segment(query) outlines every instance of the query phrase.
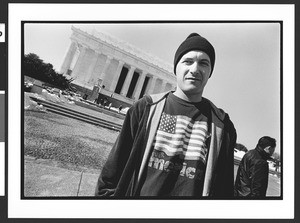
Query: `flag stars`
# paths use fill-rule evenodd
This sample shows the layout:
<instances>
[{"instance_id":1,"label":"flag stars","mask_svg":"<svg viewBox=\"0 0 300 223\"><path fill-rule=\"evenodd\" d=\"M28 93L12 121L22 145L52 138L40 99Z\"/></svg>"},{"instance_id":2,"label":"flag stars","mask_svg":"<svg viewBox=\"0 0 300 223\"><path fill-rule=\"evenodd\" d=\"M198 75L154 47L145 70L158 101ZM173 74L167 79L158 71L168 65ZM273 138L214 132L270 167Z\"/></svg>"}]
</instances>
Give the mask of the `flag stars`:
<instances>
[{"instance_id":1,"label":"flag stars","mask_svg":"<svg viewBox=\"0 0 300 223\"><path fill-rule=\"evenodd\" d=\"M176 116L168 115L170 114L163 113L161 119L159 129L160 130L170 133L175 133L176 119L177 121Z\"/></svg>"}]
</instances>

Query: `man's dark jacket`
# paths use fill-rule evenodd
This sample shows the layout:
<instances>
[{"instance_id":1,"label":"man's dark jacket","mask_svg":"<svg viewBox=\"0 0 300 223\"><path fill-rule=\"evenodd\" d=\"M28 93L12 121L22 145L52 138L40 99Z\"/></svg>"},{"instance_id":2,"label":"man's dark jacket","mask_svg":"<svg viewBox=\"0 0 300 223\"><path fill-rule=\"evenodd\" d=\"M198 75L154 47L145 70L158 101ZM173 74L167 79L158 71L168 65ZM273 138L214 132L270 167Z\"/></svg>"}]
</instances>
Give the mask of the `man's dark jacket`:
<instances>
[{"instance_id":1,"label":"man's dark jacket","mask_svg":"<svg viewBox=\"0 0 300 223\"><path fill-rule=\"evenodd\" d=\"M268 185L268 181L269 169L267 160L269 156L262 148L256 147L255 149L251 150L245 154L241 161L239 165L239 170L238 168L235 184L235 196L240 197L256 197L261 198L266 196L267 187Z\"/></svg>"},{"instance_id":2,"label":"man's dark jacket","mask_svg":"<svg viewBox=\"0 0 300 223\"><path fill-rule=\"evenodd\" d=\"M159 121L168 93L158 94L159 95L146 96L141 99L128 110L122 129L103 168L98 180L95 192L95 196L107 197L112 196L119 197L132 196L137 197L145 179L144 170L147 165L151 151L153 139L155 135ZM203 196L208 196L216 198L228 198L233 197L234 193L233 153L236 140L236 132L233 124L226 113L220 109L216 108L209 100L203 98L204 102L210 107L211 113L209 130L211 134L211 141L210 145L207 165L206 178L203 191Z\"/></svg>"}]
</instances>

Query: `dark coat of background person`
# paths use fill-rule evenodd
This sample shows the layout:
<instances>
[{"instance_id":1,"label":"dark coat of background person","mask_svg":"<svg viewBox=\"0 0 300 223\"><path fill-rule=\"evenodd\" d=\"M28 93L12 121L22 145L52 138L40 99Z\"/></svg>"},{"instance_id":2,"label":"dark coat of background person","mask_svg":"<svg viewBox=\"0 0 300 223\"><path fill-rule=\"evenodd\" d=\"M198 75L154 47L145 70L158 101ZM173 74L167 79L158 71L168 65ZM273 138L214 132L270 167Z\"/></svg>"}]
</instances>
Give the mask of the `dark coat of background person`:
<instances>
[{"instance_id":1,"label":"dark coat of background person","mask_svg":"<svg viewBox=\"0 0 300 223\"><path fill-rule=\"evenodd\" d=\"M268 185L268 179L269 169L267 160L270 156L262 149L256 146L256 148L246 153L240 162L235 184L235 196L242 197L256 197L261 198L265 197Z\"/></svg>"}]
</instances>

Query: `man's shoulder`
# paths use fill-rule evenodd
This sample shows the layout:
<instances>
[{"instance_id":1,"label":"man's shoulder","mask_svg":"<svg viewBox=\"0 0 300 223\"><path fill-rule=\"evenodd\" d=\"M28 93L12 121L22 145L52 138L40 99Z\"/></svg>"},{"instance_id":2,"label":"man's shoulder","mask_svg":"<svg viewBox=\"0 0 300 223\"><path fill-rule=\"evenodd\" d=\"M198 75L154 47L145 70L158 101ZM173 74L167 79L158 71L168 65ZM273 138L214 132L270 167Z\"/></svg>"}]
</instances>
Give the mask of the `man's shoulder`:
<instances>
[{"instance_id":1,"label":"man's shoulder","mask_svg":"<svg viewBox=\"0 0 300 223\"><path fill-rule=\"evenodd\" d=\"M154 104L155 104L161 101L165 98L167 98L170 93L170 91L166 91L168 92L165 92L154 94L147 95L146 97L148 96L150 99L153 105Z\"/></svg>"},{"instance_id":2,"label":"man's shoulder","mask_svg":"<svg viewBox=\"0 0 300 223\"><path fill-rule=\"evenodd\" d=\"M254 161L256 161L256 162L261 164L266 163L267 163L267 161L263 159L259 153L256 149L251 149L253 150L248 151L245 155L246 158L251 159Z\"/></svg>"},{"instance_id":3,"label":"man's shoulder","mask_svg":"<svg viewBox=\"0 0 300 223\"><path fill-rule=\"evenodd\" d=\"M223 109L216 106L212 101L208 99L203 97L204 103L205 101L206 106L208 106L212 112L219 120L224 122L226 120L230 120L229 115L228 113L223 110Z\"/></svg>"},{"instance_id":4,"label":"man's shoulder","mask_svg":"<svg viewBox=\"0 0 300 223\"><path fill-rule=\"evenodd\" d=\"M254 149L247 151L244 156L245 159L248 159L254 156L256 152L255 151Z\"/></svg>"},{"instance_id":5,"label":"man's shoulder","mask_svg":"<svg viewBox=\"0 0 300 223\"><path fill-rule=\"evenodd\" d=\"M147 107L147 104L151 103L151 98L148 97L148 96L144 96L135 102L133 104L130 109L130 111L132 111L144 109Z\"/></svg>"},{"instance_id":6,"label":"man's shoulder","mask_svg":"<svg viewBox=\"0 0 300 223\"><path fill-rule=\"evenodd\" d=\"M166 98L169 93L170 92L162 92L164 93L153 94L149 94L145 95L133 104L130 110L132 111L135 110L139 110L144 109L148 106L151 105L149 106L156 104L161 101L162 101L162 99Z\"/></svg>"},{"instance_id":7,"label":"man's shoulder","mask_svg":"<svg viewBox=\"0 0 300 223\"><path fill-rule=\"evenodd\" d=\"M254 153L256 153L254 149L252 150L250 150L244 155L242 161L243 159L243 163L249 163L253 164L254 163L256 159L256 154Z\"/></svg>"}]
</instances>

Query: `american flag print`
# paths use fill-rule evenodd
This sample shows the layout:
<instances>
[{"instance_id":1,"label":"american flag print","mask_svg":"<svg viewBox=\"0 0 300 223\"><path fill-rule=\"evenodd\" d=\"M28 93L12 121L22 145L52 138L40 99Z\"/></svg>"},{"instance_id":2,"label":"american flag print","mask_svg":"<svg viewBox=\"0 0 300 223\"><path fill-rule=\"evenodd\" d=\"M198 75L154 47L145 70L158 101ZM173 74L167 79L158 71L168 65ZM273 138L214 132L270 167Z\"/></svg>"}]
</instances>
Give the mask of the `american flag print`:
<instances>
[{"instance_id":1,"label":"american flag print","mask_svg":"<svg viewBox=\"0 0 300 223\"><path fill-rule=\"evenodd\" d=\"M163 152L170 157L178 155L185 160L201 160L204 164L206 163L207 149L205 144L205 140L207 136L208 130L208 126L206 121L196 121L186 116L180 115L170 115L163 112L157 132L155 138L153 142L154 150Z\"/></svg>"}]
</instances>

